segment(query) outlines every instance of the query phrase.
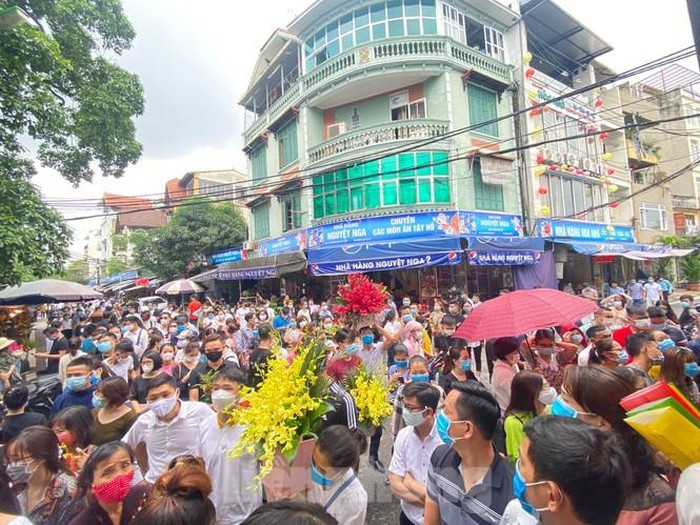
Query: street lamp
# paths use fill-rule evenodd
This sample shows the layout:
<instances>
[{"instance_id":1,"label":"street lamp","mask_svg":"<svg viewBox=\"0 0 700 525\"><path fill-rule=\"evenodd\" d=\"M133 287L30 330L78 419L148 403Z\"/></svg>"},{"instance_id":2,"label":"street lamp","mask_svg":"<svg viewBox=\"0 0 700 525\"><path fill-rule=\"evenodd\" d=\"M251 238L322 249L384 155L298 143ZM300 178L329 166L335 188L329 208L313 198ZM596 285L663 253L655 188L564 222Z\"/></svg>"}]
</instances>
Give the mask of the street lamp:
<instances>
[{"instance_id":1,"label":"street lamp","mask_svg":"<svg viewBox=\"0 0 700 525\"><path fill-rule=\"evenodd\" d=\"M24 23L32 25L33 22L26 12L18 6L12 6L0 10L0 30L8 30Z\"/></svg>"}]
</instances>

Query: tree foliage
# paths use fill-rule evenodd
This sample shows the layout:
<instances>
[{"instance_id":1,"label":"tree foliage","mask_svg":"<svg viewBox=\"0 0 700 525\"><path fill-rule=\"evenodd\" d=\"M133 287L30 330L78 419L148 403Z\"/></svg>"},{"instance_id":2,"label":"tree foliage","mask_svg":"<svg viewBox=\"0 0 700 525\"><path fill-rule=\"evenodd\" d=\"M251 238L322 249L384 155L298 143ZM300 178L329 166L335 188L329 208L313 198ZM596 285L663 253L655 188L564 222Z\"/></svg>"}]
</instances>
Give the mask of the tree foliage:
<instances>
[{"instance_id":1,"label":"tree foliage","mask_svg":"<svg viewBox=\"0 0 700 525\"><path fill-rule=\"evenodd\" d=\"M120 68L111 59L129 47L134 37L134 30L123 12L120 0L0 0L0 9L14 4L23 9L35 23L0 30L0 160L1 217L14 217L11 228L5 221L0 232L1 260L0 281L14 285L28 271L38 278L55 273L67 259L70 237L60 215L41 203L41 194L29 183L34 171L31 163L24 158L27 139L36 147L36 158L45 166L53 168L74 184L92 180L96 170L106 176L121 176L125 168L139 158L142 149L135 137L134 117L143 113L143 90L138 77ZM18 214L24 207L30 210Z\"/></svg>"},{"instance_id":2,"label":"tree foliage","mask_svg":"<svg viewBox=\"0 0 700 525\"><path fill-rule=\"evenodd\" d=\"M68 263L66 267L58 277L70 281L82 283L87 282L89 271L87 260L83 259L77 259Z\"/></svg>"},{"instance_id":3,"label":"tree foliage","mask_svg":"<svg viewBox=\"0 0 700 525\"><path fill-rule=\"evenodd\" d=\"M178 208L166 226L155 230L132 232L130 239L134 246L134 259L137 264L151 270L160 277L165 279L192 274L202 270L207 255L238 245L246 239L247 232L245 219L236 205L232 203L213 204L206 201L188 201L185 205Z\"/></svg>"},{"instance_id":4,"label":"tree foliage","mask_svg":"<svg viewBox=\"0 0 700 525\"><path fill-rule=\"evenodd\" d=\"M127 270L129 267L123 258L118 257L114 257L105 263L104 270L104 276L109 277L118 274Z\"/></svg>"}]
</instances>

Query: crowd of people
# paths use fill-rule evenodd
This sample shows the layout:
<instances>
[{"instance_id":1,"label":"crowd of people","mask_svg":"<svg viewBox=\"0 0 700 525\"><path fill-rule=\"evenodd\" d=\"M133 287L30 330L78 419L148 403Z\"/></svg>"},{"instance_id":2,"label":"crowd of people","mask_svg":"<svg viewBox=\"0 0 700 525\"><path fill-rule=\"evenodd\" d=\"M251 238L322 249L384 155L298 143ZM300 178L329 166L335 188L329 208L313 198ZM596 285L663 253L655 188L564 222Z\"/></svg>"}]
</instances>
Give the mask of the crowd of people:
<instances>
[{"instance_id":1,"label":"crowd of people","mask_svg":"<svg viewBox=\"0 0 700 525\"><path fill-rule=\"evenodd\" d=\"M678 319L663 294L650 305L612 283L610 296L602 299L587 285L579 293L600 306L596 313L576 323L488 341L468 341L455 337L456 328L480 305L480 297L466 293L420 305L409 296L391 298L373 321L347 325L335 314L331 301L284 297L278 300L244 299L234 305L192 297L186 305L167 304L153 310L131 303L101 301L49 308L46 350L36 354L48 362L41 374L57 373L63 387L48 417L27 411L29 387L21 381L4 383L2 435L5 462L0 477L0 512L15 516L10 523L42 525L83 524L231 524L292 523L357 525L365 523L369 496L358 476L362 455L367 453L369 466L382 474L401 506L400 525L515 524L700 524L700 465L681 473L626 424L620 399L661 379L674 384L698 407L698 330L700 319L692 296L680 297L682 313ZM327 414L315 446L309 474L314 488L291 501L267 502L255 479L260 470L255 456L229 457L243 430L228 421L242 385L254 387L264 379L265 363L276 350L290 360L307 337L323 337L329 350L325 368L333 410ZM384 430L390 429L391 457L381 455L382 427L374 428L368 440L359 428L355 401L342 384L361 366L386 378L387 394L395 409ZM20 355L0 347L0 366L23 368Z\"/></svg>"}]
</instances>

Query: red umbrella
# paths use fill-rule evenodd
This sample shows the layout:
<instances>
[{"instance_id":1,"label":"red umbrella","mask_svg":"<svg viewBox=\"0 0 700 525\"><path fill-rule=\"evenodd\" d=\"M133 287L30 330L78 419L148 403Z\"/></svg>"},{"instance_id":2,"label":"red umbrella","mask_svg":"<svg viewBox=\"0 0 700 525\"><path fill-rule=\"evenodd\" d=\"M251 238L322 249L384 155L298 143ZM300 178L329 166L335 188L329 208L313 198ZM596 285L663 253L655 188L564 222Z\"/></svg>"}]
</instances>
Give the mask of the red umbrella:
<instances>
[{"instance_id":1,"label":"red umbrella","mask_svg":"<svg viewBox=\"0 0 700 525\"><path fill-rule=\"evenodd\" d=\"M484 302L473 311L455 332L454 336L471 341L478 341L509 336L518 336L533 330L555 326L571 324L598 310L597 305L592 301L551 289L535 289L514 291Z\"/></svg>"}]
</instances>

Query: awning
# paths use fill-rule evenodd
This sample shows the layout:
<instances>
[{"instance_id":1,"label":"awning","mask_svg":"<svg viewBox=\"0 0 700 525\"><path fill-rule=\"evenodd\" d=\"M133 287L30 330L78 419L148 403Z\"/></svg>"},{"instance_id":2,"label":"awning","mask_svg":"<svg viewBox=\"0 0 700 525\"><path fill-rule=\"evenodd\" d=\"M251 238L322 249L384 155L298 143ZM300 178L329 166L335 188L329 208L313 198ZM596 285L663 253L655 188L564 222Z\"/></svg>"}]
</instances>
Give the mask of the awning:
<instances>
[{"instance_id":1,"label":"awning","mask_svg":"<svg viewBox=\"0 0 700 525\"><path fill-rule=\"evenodd\" d=\"M211 269L196 275L190 278L190 280L198 283L203 283L210 280L216 279L218 274L218 269Z\"/></svg>"},{"instance_id":2,"label":"awning","mask_svg":"<svg viewBox=\"0 0 700 525\"><path fill-rule=\"evenodd\" d=\"M392 270L441 265L455 265L461 262L461 246L459 237L451 236L449 237L427 237L390 242L382 242L340 245L322 246L309 249L309 267L313 275L340 275L357 272L373 272L385 270Z\"/></svg>"},{"instance_id":3,"label":"awning","mask_svg":"<svg viewBox=\"0 0 700 525\"><path fill-rule=\"evenodd\" d=\"M299 271L305 269L307 265L306 257L302 251L297 251L282 254L264 257L259 257L222 265L217 270L216 279L221 280L236 280L277 278L283 275Z\"/></svg>"},{"instance_id":4,"label":"awning","mask_svg":"<svg viewBox=\"0 0 700 525\"><path fill-rule=\"evenodd\" d=\"M576 252L583 255L608 256L622 256L634 260L644 260L675 257L674 250L670 247L636 243L628 243L622 242L618 243L576 242L555 239L555 242L568 245Z\"/></svg>"},{"instance_id":5,"label":"awning","mask_svg":"<svg viewBox=\"0 0 700 525\"><path fill-rule=\"evenodd\" d=\"M545 239L532 237L483 237L467 236L469 248L468 255L469 264L485 266L508 265L529 265L538 263L544 248Z\"/></svg>"}]
</instances>

